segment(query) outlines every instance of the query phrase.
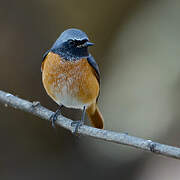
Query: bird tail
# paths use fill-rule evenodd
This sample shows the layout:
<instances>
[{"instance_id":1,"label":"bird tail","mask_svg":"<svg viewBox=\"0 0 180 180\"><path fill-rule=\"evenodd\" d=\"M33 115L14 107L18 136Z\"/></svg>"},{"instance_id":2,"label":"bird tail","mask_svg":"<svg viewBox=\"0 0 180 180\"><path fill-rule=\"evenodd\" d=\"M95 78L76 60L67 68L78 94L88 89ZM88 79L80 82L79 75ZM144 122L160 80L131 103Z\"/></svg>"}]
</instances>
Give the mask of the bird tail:
<instances>
[{"instance_id":1,"label":"bird tail","mask_svg":"<svg viewBox=\"0 0 180 180\"><path fill-rule=\"evenodd\" d=\"M104 122L103 117L100 111L99 110L99 109L96 103L95 103L91 105L87 108L87 109L86 111L89 118L93 126L97 128L102 129L104 128Z\"/></svg>"}]
</instances>

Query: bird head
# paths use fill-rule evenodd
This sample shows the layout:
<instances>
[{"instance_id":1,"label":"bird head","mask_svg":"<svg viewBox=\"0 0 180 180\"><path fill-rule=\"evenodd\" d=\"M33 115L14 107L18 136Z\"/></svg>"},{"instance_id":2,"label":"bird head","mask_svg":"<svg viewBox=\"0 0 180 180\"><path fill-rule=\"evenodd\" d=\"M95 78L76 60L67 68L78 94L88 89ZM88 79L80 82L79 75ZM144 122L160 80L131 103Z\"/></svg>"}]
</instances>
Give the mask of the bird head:
<instances>
[{"instance_id":1,"label":"bird head","mask_svg":"<svg viewBox=\"0 0 180 180\"><path fill-rule=\"evenodd\" d=\"M58 54L62 57L67 60L76 60L80 59L84 57L88 57L89 55L88 51L88 47L93 45L95 44L90 42L88 37L85 32L82 31L78 29L72 28L64 31L59 37L53 45L51 49L51 51Z\"/></svg>"}]
</instances>

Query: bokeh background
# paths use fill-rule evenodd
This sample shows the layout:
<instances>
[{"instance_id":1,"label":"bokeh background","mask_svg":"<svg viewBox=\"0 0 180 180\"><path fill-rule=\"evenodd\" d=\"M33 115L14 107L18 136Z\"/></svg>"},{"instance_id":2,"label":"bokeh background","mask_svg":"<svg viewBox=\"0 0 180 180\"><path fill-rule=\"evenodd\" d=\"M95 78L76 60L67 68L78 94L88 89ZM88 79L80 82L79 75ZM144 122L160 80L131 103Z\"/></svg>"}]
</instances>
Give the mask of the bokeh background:
<instances>
[{"instance_id":1,"label":"bokeh background","mask_svg":"<svg viewBox=\"0 0 180 180\"><path fill-rule=\"evenodd\" d=\"M127 132L132 135L149 139L176 146L180 146L180 110L180 32L180 0L153 0L149 1L143 0L98 0L85 1L81 0L36 0L26 1L22 0L6 1L0 0L0 89L4 90L31 101L40 101L43 106L55 111L57 106L47 95L42 85L40 68L43 54L53 43L63 30L73 27L82 29L96 45L90 49L100 67L102 83L99 105L105 120L105 129L113 130L121 132ZM0 105L0 179L4 180L17 179L45 179L97 179L154 180L177 180L180 176L180 161L155 155L128 147L105 142L85 137L76 137L62 128L58 127L54 130L50 126L49 122L40 119L24 112ZM75 120L80 119L80 112L63 109L64 115Z\"/></svg>"}]
</instances>

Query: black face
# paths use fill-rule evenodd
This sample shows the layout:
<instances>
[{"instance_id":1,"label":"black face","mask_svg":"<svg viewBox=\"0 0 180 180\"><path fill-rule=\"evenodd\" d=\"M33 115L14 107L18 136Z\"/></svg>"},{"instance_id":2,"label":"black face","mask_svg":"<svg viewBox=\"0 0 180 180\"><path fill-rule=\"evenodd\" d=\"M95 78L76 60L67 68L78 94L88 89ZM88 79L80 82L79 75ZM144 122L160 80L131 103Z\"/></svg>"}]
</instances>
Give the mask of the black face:
<instances>
[{"instance_id":1,"label":"black face","mask_svg":"<svg viewBox=\"0 0 180 180\"><path fill-rule=\"evenodd\" d=\"M88 40L84 39L86 40L73 40L71 39L67 41L67 45L68 44L70 48L81 48L86 47L87 49L87 46L86 42L88 42Z\"/></svg>"},{"instance_id":2,"label":"black face","mask_svg":"<svg viewBox=\"0 0 180 180\"><path fill-rule=\"evenodd\" d=\"M56 53L58 54L66 60L78 60L84 57L88 57L89 55L88 50L88 46L92 45L92 43L90 43L87 39L81 40L75 40L69 39L68 41L61 44L62 45L57 48L53 49L52 48L52 52Z\"/></svg>"},{"instance_id":3,"label":"black face","mask_svg":"<svg viewBox=\"0 0 180 180\"><path fill-rule=\"evenodd\" d=\"M88 57L89 55L88 50L88 46L92 46L93 44L94 43L90 43L88 38L86 34L82 31L81 30L72 28L67 30L62 33L53 45L51 49L49 50L59 55L66 60L78 60L84 57Z\"/></svg>"}]
</instances>

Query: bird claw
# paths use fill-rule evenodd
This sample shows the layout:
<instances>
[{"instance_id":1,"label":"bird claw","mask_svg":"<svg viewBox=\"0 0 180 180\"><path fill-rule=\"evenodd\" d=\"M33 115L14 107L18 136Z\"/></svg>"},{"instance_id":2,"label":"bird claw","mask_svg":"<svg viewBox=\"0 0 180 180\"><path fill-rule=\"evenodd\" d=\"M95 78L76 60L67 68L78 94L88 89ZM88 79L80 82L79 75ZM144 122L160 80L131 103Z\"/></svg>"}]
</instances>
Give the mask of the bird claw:
<instances>
[{"instance_id":1,"label":"bird claw","mask_svg":"<svg viewBox=\"0 0 180 180\"><path fill-rule=\"evenodd\" d=\"M55 121L56 121L58 116L56 112L52 114L49 119L50 119L51 123L51 125L54 129L55 127Z\"/></svg>"},{"instance_id":2,"label":"bird claw","mask_svg":"<svg viewBox=\"0 0 180 180\"><path fill-rule=\"evenodd\" d=\"M60 109L59 109L54 113L50 116L51 125L54 129L55 127L55 122L57 119L57 118L61 113L61 107L62 107L61 105Z\"/></svg>"},{"instance_id":3,"label":"bird claw","mask_svg":"<svg viewBox=\"0 0 180 180\"><path fill-rule=\"evenodd\" d=\"M73 134L77 134L78 132L79 127L83 125L83 123L80 119L79 121L73 121L71 124L72 127L76 126L75 127L75 128L72 132Z\"/></svg>"}]
</instances>

